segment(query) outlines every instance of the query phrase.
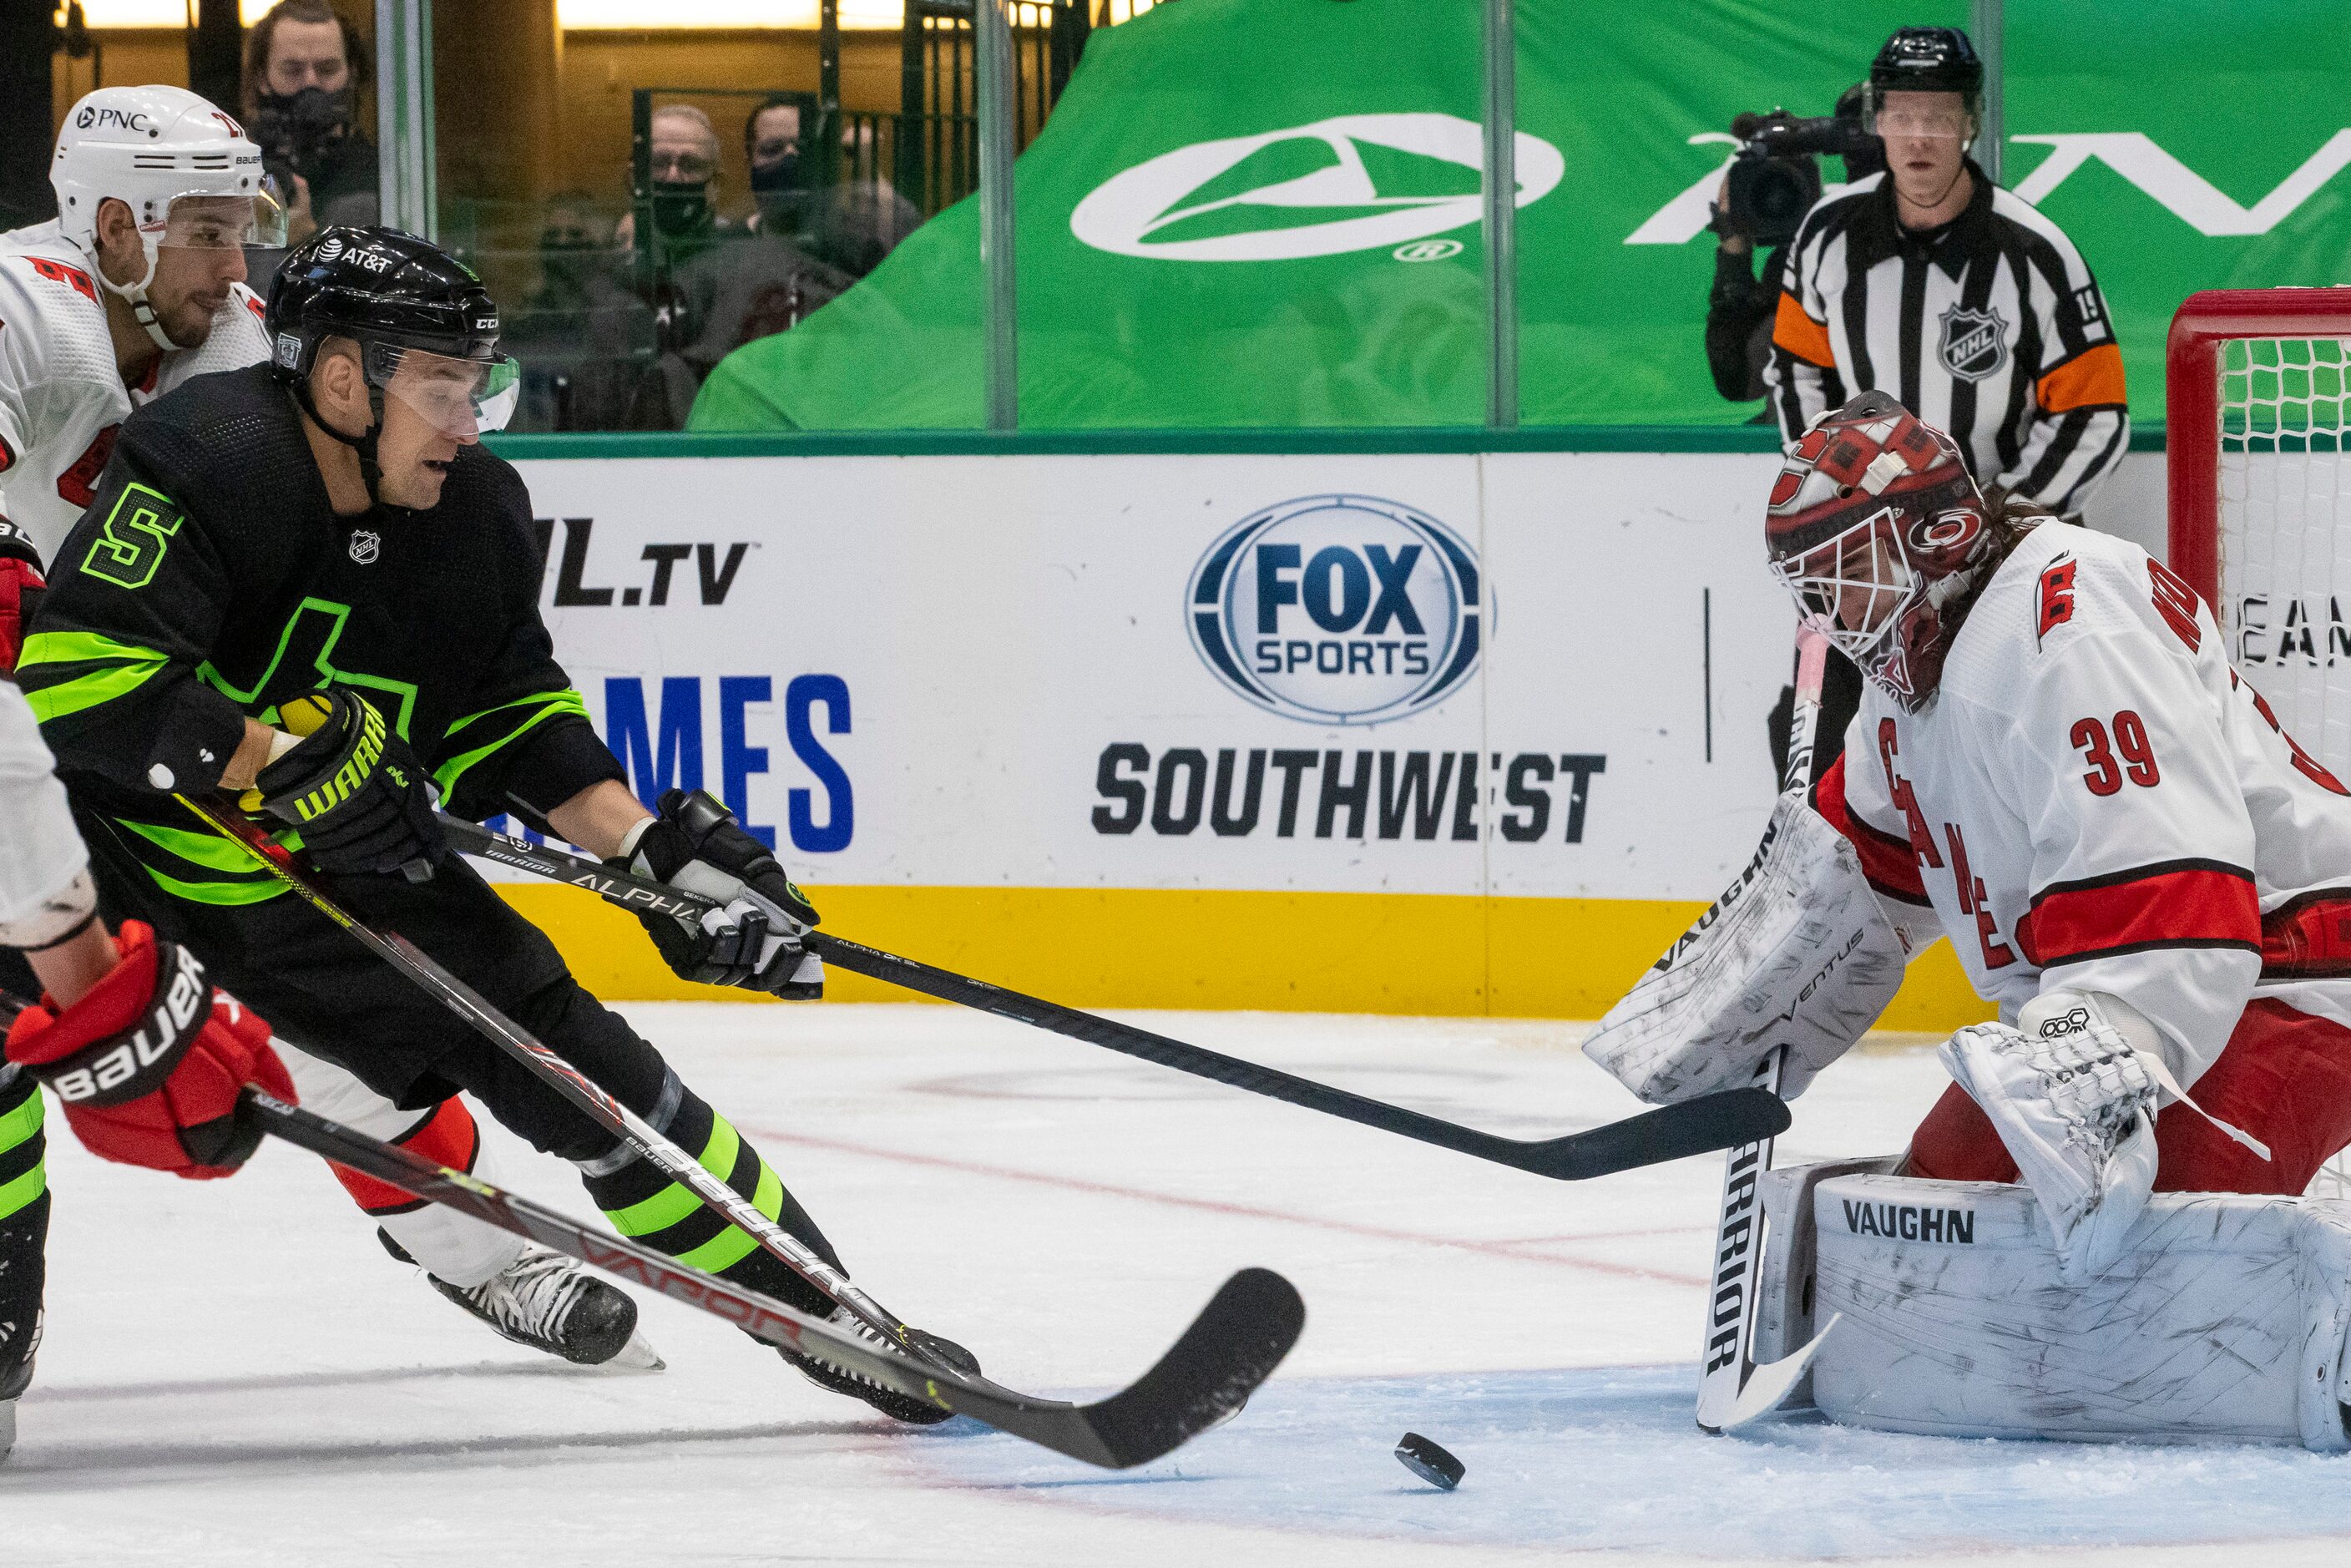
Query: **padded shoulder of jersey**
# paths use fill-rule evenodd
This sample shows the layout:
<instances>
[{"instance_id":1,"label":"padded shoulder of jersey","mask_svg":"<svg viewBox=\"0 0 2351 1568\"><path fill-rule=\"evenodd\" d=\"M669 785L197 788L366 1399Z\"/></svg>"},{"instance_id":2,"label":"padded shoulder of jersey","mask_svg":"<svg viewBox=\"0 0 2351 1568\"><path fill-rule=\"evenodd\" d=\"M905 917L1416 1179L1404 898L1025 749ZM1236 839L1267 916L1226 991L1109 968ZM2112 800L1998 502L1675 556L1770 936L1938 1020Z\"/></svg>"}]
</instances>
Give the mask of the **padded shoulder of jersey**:
<instances>
[{"instance_id":1,"label":"padded shoulder of jersey","mask_svg":"<svg viewBox=\"0 0 2351 1568\"><path fill-rule=\"evenodd\" d=\"M2192 655L2209 626L2198 628L2196 601L2179 581L2140 547L2127 540L2077 526L2051 521L2035 528L2003 563L1970 612L1946 664L1943 689L1991 706L2011 706L2020 685L2085 640L2127 641L2160 647L2179 657Z\"/></svg>"},{"instance_id":2,"label":"padded shoulder of jersey","mask_svg":"<svg viewBox=\"0 0 2351 1568\"><path fill-rule=\"evenodd\" d=\"M120 385L107 319L98 286L80 250L65 241L53 239L41 244L0 246L0 335L8 340L0 358L0 375L45 383L67 380Z\"/></svg>"}]
</instances>

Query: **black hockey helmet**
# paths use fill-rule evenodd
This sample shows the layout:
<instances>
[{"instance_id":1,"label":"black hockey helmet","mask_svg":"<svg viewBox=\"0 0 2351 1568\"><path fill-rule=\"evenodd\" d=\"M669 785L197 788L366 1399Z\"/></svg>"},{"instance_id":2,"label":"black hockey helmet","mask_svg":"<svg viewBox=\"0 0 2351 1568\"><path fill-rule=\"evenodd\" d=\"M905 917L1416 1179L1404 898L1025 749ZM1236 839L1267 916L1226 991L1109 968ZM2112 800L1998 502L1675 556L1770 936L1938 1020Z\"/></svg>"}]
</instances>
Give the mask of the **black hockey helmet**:
<instances>
[{"instance_id":1,"label":"black hockey helmet","mask_svg":"<svg viewBox=\"0 0 2351 1568\"><path fill-rule=\"evenodd\" d=\"M1983 64L1965 31L1950 26L1905 26L1891 34L1873 61L1867 80L1873 98L1886 91L1949 91L1962 94L1970 111L1976 108L1982 86Z\"/></svg>"},{"instance_id":2,"label":"black hockey helmet","mask_svg":"<svg viewBox=\"0 0 2351 1568\"><path fill-rule=\"evenodd\" d=\"M321 231L287 255L267 300L264 322L272 342L272 366L280 379L294 382L308 375L322 340L329 335L430 351L448 358L484 361L496 357L499 325L496 305L473 269L427 240L393 228L335 226Z\"/></svg>"},{"instance_id":3,"label":"black hockey helmet","mask_svg":"<svg viewBox=\"0 0 2351 1568\"><path fill-rule=\"evenodd\" d=\"M359 451L371 495L377 487L376 445L382 423L383 399L404 359L415 352L462 363L439 367L455 372L478 367L455 384L438 381L402 398L436 426L465 438L501 427L511 412L519 377L514 361L498 350L498 310L478 274L428 240L392 228L337 226L322 230L287 255L273 285L263 320L271 342L271 369L319 428ZM371 426L361 436L350 436L319 417L311 401L308 377L329 337L348 338L359 346L371 407Z\"/></svg>"}]
</instances>

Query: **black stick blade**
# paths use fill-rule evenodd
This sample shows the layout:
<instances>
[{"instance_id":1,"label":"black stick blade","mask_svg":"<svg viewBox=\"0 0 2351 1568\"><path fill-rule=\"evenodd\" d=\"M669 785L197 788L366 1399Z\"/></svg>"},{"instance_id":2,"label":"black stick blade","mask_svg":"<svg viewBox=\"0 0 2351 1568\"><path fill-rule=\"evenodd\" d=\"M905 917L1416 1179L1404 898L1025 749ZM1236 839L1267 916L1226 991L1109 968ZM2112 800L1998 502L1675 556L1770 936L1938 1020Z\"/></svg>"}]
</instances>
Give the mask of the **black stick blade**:
<instances>
[{"instance_id":1,"label":"black stick blade","mask_svg":"<svg viewBox=\"0 0 2351 1568\"><path fill-rule=\"evenodd\" d=\"M1102 1450L1093 1462L1124 1469L1155 1459L1233 1415L1285 1356L1302 1332L1306 1308L1296 1289L1280 1274L1253 1267L1233 1274L1175 1345L1132 1386L1081 1411Z\"/></svg>"},{"instance_id":2,"label":"black stick blade","mask_svg":"<svg viewBox=\"0 0 2351 1568\"><path fill-rule=\"evenodd\" d=\"M1563 1180L1580 1180L1710 1152L1732 1148L1775 1136L1789 1126L1792 1118L1784 1102L1770 1092L1755 1088L1741 1088L1702 1096L1552 1141L1523 1163L1525 1168Z\"/></svg>"}]
</instances>

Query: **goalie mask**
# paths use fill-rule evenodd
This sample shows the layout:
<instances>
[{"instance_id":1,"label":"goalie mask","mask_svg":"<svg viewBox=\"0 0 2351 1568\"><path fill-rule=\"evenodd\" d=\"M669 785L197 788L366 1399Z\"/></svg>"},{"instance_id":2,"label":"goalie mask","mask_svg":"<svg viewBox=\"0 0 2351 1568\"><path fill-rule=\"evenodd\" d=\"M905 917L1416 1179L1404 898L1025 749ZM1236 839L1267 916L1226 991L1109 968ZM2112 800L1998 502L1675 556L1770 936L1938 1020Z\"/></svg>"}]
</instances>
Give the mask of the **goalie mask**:
<instances>
[{"instance_id":1,"label":"goalie mask","mask_svg":"<svg viewBox=\"0 0 2351 1568\"><path fill-rule=\"evenodd\" d=\"M1796 598L1802 616L1907 711L1918 711L1932 702L1950 642L1976 588L2001 559L1987 507L1949 437L1923 423L1887 394L1873 391L1821 417L1790 450L1769 498L1767 537L1771 572Z\"/></svg>"}]
</instances>

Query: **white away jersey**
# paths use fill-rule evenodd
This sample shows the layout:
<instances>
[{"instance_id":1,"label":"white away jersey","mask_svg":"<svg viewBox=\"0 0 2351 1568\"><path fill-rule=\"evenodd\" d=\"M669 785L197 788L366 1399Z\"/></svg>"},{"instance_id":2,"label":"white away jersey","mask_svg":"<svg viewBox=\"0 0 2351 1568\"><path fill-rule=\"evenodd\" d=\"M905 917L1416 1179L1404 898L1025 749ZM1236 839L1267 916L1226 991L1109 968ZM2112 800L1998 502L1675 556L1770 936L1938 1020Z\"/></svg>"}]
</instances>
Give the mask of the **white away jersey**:
<instances>
[{"instance_id":1,"label":"white away jersey","mask_svg":"<svg viewBox=\"0 0 2351 1568\"><path fill-rule=\"evenodd\" d=\"M0 925L31 916L85 870L88 855L71 818L66 792L54 775L54 760L26 699L13 683L0 679Z\"/></svg>"},{"instance_id":2,"label":"white away jersey","mask_svg":"<svg viewBox=\"0 0 2351 1568\"><path fill-rule=\"evenodd\" d=\"M0 235L0 512L26 530L47 561L87 506L113 444L116 429L131 410L198 374L240 368L268 357L259 299L240 283L214 318L210 339L199 349L164 353L141 387L126 388L119 373L99 291L84 255L48 224Z\"/></svg>"},{"instance_id":3,"label":"white away jersey","mask_svg":"<svg viewBox=\"0 0 2351 1568\"><path fill-rule=\"evenodd\" d=\"M2190 1085L2219 1056L2247 1002L2259 995L2351 1026L2351 793L2279 728L2266 702L2228 665L2213 617L2187 584L2132 543L2053 521L2034 528L1994 575L1953 642L1937 698L1924 713L1907 714L1872 685L1849 731L1844 758L1821 787L1821 808L1855 840L1873 884L1886 896L1932 906L1977 989L2008 1017L2043 988L2106 992L2129 1003L2162 1030L2170 1067Z\"/></svg>"}]
</instances>

